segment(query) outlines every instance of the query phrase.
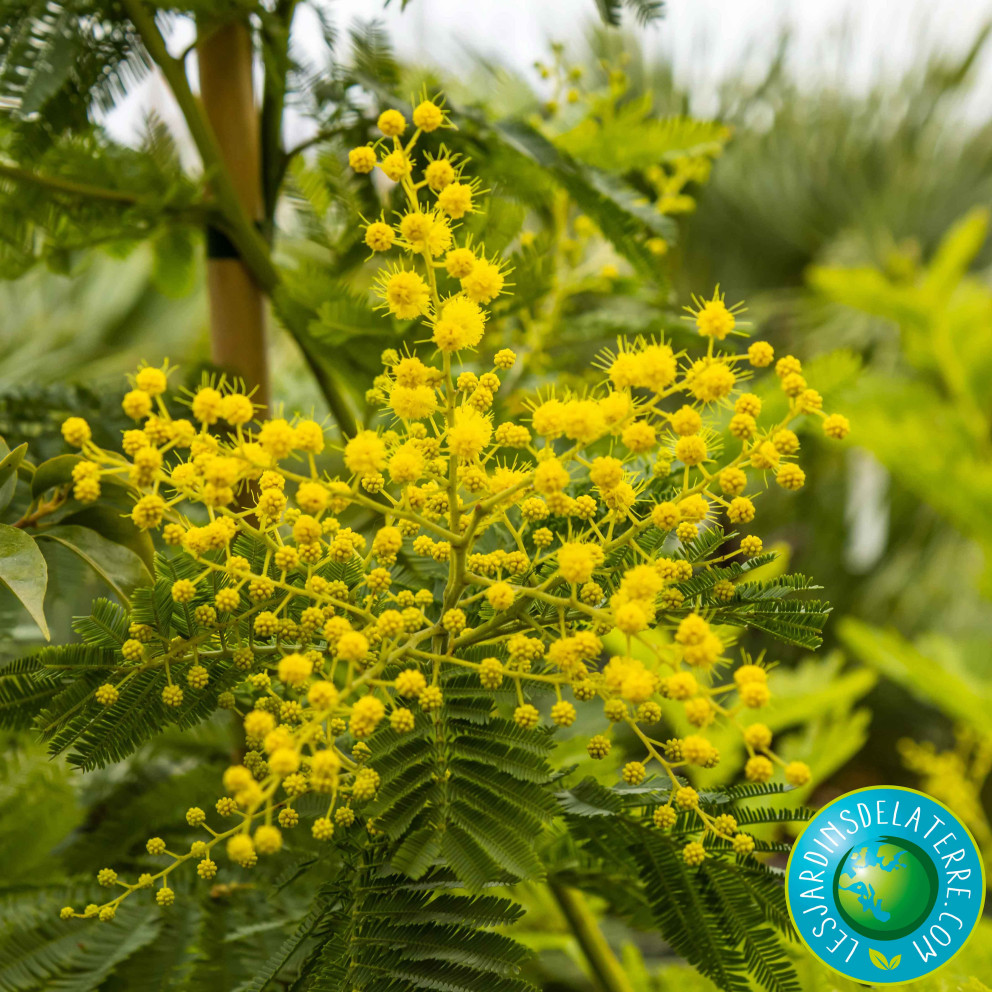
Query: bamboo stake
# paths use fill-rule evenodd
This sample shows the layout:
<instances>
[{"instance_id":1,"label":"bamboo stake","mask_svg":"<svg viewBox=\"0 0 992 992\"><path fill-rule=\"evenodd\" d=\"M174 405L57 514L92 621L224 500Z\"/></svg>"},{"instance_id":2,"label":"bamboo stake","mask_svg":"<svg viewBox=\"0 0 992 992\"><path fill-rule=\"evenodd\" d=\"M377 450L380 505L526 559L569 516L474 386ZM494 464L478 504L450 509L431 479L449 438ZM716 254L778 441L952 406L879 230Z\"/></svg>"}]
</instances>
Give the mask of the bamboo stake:
<instances>
[{"instance_id":1,"label":"bamboo stake","mask_svg":"<svg viewBox=\"0 0 992 992\"><path fill-rule=\"evenodd\" d=\"M202 103L235 193L248 221L261 222L263 213L258 123L252 78L253 52L251 33L245 21L233 21L202 31L197 49ZM222 232L210 231L208 238L207 282L209 299L212 357L214 363L244 378L249 387L258 386L257 401L267 404L270 397L265 337L265 295L233 243Z\"/></svg>"}]
</instances>

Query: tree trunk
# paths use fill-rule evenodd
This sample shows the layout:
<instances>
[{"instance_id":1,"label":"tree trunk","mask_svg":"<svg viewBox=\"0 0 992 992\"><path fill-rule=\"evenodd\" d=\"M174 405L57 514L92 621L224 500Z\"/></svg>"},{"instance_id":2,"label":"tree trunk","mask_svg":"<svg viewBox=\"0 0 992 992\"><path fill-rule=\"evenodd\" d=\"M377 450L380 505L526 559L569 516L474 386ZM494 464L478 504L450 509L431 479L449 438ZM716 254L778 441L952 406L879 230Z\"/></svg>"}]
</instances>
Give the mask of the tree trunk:
<instances>
[{"instance_id":1,"label":"tree trunk","mask_svg":"<svg viewBox=\"0 0 992 992\"><path fill-rule=\"evenodd\" d=\"M201 25L201 40L197 47L201 97L206 114L215 133L225 163L245 212L254 223L263 219L258 122L252 80L253 59L252 38L247 22L231 21L218 26ZM265 296L224 234L210 230L207 241L207 270L212 358L216 365L243 378L249 389L257 386L256 398L259 403L269 403L268 367L265 340Z\"/></svg>"}]
</instances>

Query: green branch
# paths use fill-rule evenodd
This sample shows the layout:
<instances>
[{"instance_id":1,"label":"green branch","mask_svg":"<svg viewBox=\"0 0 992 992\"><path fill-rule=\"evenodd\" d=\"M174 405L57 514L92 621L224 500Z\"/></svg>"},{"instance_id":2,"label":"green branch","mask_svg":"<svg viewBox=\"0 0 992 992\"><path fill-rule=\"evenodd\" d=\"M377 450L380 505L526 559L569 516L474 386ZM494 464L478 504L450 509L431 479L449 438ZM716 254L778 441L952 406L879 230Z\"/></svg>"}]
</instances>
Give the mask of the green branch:
<instances>
[{"instance_id":1,"label":"green branch","mask_svg":"<svg viewBox=\"0 0 992 992\"><path fill-rule=\"evenodd\" d=\"M589 966L595 980L603 992L635 992L625 971L602 934L597 921L580 891L550 879L547 886L556 901Z\"/></svg>"},{"instance_id":2,"label":"green branch","mask_svg":"<svg viewBox=\"0 0 992 992\"><path fill-rule=\"evenodd\" d=\"M9 162L0 161L0 179L5 178L15 183L36 187L47 191L56 196L85 200L95 200L119 205L124 208L133 207L146 207L168 214L171 219L194 225L220 222L210 204L196 203L180 206L174 206L155 203L147 195L113 189L62 177L46 175L22 168ZM103 241L118 239L120 231L111 237L93 240L88 243L93 247Z\"/></svg>"},{"instance_id":3,"label":"green branch","mask_svg":"<svg viewBox=\"0 0 992 992\"><path fill-rule=\"evenodd\" d=\"M54 192L64 193L78 197L96 199L130 205L137 205L144 199L136 194L111 189L54 176L47 176L21 168L13 164L0 161L0 176L24 183L41 187Z\"/></svg>"}]
</instances>

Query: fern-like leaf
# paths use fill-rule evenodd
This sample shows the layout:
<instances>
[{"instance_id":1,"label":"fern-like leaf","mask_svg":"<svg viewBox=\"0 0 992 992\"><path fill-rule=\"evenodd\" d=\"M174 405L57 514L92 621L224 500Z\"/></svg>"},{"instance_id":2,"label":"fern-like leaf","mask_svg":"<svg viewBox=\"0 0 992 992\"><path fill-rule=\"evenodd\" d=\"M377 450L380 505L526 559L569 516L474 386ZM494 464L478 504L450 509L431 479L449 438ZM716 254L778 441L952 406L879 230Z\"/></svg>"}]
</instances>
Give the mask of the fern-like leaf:
<instances>
[{"instance_id":1,"label":"fern-like leaf","mask_svg":"<svg viewBox=\"0 0 992 992\"><path fill-rule=\"evenodd\" d=\"M588 878L579 873L578 882L594 889L613 902L617 911L631 913L631 893L625 891L623 901L610 896L615 876L640 879L633 905L642 904L673 949L725 992L749 992L755 981L770 992L799 992L794 970L782 947L781 935L791 939L792 929L784 903L784 891L778 876L753 857L735 859L727 843L711 843L710 856L699 869L686 865L680 849L698 825L695 814L681 815L671 832L655 829L643 810L668 799L669 787L645 786L609 789L588 778L557 796L572 838L592 857ZM758 784L725 790L711 790L700 793L701 806L712 813L731 813L743 824L807 818L807 812L753 810L740 803L780 792L783 788ZM761 844L758 849L781 849L783 845ZM606 870L610 880L602 884L597 876Z\"/></svg>"},{"instance_id":2,"label":"fern-like leaf","mask_svg":"<svg viewBox=\"0 0 992 992\"><path fill-rule=\"evenodd\" d=\"M380 791L366 812L397 846L392 856L392 866L414 878L423 877L439 859L447 863L467 885L478 888L492 881L538 876L543 869L527 838L537 832L555 810L548 786L552 771L545 760L552 744L548 735L524 730L492 713L493 699L478 696L478 686L461 674L448 675L444 685L445 706L437 716L421 715L413 732L401 736L386 728L373 741L374 762L382 777Z\"/></svg>"},{"instance_id":3,"label":"fern-like leaf","mask_svg":"<svg viewBox=\"0 0 992 992\"><path fill-rule=\"evenodd\" d=\"M531 992L533 987L516 976L527 952L523 946L491 928L508 926L522 915L519 907L507 899L489 895L462 894L452 891L459 883L450 873L434 869L417 882L391 871L386 861L387 847L373 842L354 854L354 861L344 866L337 880L321 888L307 923L318 921L312 930L315 946L303 965L293 992L412 992L443 989L449 992ZM251 992L262 992L257 984Z\"/></svg>"}]
</instances>

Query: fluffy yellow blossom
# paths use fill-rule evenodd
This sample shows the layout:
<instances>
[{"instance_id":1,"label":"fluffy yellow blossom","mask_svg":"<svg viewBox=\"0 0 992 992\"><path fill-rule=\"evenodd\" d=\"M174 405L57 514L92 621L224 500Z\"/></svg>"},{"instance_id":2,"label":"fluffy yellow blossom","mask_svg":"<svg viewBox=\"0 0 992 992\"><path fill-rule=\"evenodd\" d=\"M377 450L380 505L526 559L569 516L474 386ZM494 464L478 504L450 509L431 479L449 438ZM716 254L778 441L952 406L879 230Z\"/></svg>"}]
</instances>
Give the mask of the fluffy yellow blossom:
<instances>
[{"instance_id":1,"label":"fluffy yellow blossom","mask_svg":"<svg viewBox=\"0 0 992 992\"><path fill-rule=\"evenodd\" d=\"M365 146L352 149L349 153L349 165L355 172L362 173L368 173L372 171L376 164L376 153L371 147Z\"/></svg>"},{"instance_id":2,"label":"fluffy yellow blossom","mask_svg":"<svg viewBox=\"0 0 992 992\"><path fill-rule=\"evenodd\" d=\"M419 274L410 270L398 269L381 281L381 293L389 311L400 319L413 319L428 311L430 296L428 286Z\"/></svg>"},{"instance_id":3,"label":"fluffy yellow blossom","mask_svg":"<svg viewBox=\"0 0 992 992\"><path fill-rule=\"evenodd\" d=\"M423 101L413 111L413 122L415 126L426 132L432 132L441 126L444 122L444 111L432 101Z\"/></svg>"},{"instance_id":4,"label":"fluffy yellow blossom","mask_svg":"<svg viewBox=\"0 0 992 992\"><path fill-rule=\"evenodd\" d=\"M345 463L351 472L362 475L380 470L386 465L387 453L386 445L374 431L362 431L348 442L345 448Z\"/></svg>"},{"instance_id":5,"label":"fluffy yellow blossom","mask_svg":"<svg viewBox=\"0 0 992 992\"><path fill-rule=\"evenodd\" d=\"M402 113L394 109L387 109L380 114L377 122L377 126L384 136L396 136L401 135L406 128L406 121Z\"/></svg>"},{"instance_id":6,"label":"fluffy yellow blossom","mask_svg":"<svg viewBox=\"0 0 992 992\"><path fill-rule=\"evenodd\" d=\"M572 542L563 544L557 553L559 572L566 581L575 584L581 584L589 581L597 564L598 556L594 547L590 545L586 545Z\"/></svg>"},{"instance_id":7,"label":"fluffy yellow blossom","mask_svg":"<svg viewBox=\"0 0 992 992\"><path fill-rule=\"evenodd\" d=\"M459 182L451 182L444 185L438 194L437 203L441 210L454 219L461 219L468 213L473 212L473 193L470 185Z\"/></svg>"}]
</instances>

